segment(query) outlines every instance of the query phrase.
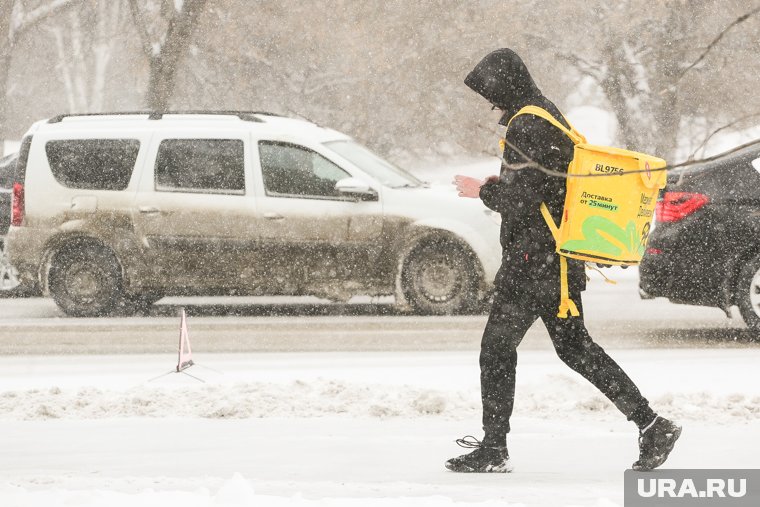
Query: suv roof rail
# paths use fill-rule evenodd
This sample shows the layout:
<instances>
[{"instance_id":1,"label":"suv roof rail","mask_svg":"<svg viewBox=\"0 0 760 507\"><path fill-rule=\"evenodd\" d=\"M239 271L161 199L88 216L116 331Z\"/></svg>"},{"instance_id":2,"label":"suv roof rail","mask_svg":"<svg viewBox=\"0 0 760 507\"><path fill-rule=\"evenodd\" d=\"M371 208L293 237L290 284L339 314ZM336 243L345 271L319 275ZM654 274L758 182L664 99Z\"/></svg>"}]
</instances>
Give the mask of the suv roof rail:
<instances>
[{"instance_id":1,"label":"suv roof rail","mask_svg":"<svg viewBox=\"0 0 760 507\"><path fill-rule=\"evenodd\" d=\"M152 111L128 111L85 113L79 114L73 113L57 115L49 119L47 123L59 123L65 118L69 117L88 116L132 115L148 115L148 120L160 120L163 116L168 114L177 115L190 115L194 114L203 115L225 115L236 116L244 121L261 122L264 121L255 115L273 116L282 117L282 115L261 111L249 111L215 110L207 111L201 110L180 110L176 111L164 111L160 112Z\"/></svg>"}]
</instances>

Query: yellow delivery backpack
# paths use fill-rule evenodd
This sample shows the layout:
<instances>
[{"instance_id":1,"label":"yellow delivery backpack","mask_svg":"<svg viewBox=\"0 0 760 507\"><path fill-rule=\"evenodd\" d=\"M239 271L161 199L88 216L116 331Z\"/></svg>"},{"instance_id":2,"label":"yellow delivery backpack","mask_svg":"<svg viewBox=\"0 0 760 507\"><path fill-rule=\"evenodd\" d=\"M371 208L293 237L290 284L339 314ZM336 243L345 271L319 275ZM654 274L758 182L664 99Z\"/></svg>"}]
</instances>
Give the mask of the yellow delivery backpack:
<instances>
[{"instance_id":1,"label":"yellow delivery backpack","mask_svg":"<svg viewBox=\"0 0 760 507\"><path fill-rule=\"evenodd\" d=\"M560 256L561 298L558 317L566 318L569 311L572 316L579 316L575 303L570 299L567 280L567 258L623 266L637 265L644 254L659 191L666 184L666 171L654 171L666 166L665 160L645 154L622 149L587 144L586 139L572 127L568 129L542 108L535 106L526 106L516 113L511 120L522 114L531 114L546 120L566 134L575 143L573 159L569 166L564 207L560 224L555 223L545 204L541 203L541 212L555 239L557 252ZM606 177L572 177L577 176L602 175Z\"/></svg>"}]
</instances>

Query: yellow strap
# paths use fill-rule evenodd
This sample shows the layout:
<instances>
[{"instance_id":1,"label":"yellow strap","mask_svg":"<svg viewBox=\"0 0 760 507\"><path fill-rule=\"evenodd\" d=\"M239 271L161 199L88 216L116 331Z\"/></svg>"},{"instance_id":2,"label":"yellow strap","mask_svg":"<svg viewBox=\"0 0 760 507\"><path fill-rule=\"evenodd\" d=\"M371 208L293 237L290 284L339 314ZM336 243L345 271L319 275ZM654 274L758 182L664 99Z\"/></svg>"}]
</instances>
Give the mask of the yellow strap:
<instances>
[{"instance_id":1,"label":"yellow strap","mask_svg":"<svg viewBox=\"0 0 760 507\"><path fill-rule=\"evenodd\" d=\"M531 114L539 117L549 122L568 136L574 144L586 143L585 137L573 128L564 116L563 117L570 127L569 129L556 119L544 109L537 106L530 105L522 108L511 118L507 126L507 130L514 118L522 114ZM569 290L567 274L568 269L566 257L560 254L560 301L558 317L563 319L568 317L568 313L577 318L580 314L576 305L569 296ZM540 208L542 214L556 242L558 242L559 236L559 228L555 223L545 203L542 202Z\"/></svg>"},{"instance_id":2,"label":"yellow strap","mask_svg":"<svg viewBox=\"0 0 760 507\"><path fill-rule=\"evenodd\" d=\"M561 294L558 317L563 319L568 317L568 311L574 317L578 317L580 314L575 304L569 296L569 291L567 275L567 260L565 256L560 256L560 270Z\"/></svg>"},{"instance_id":3,"label":"yellow strap","mask_svg":"<svg viewBox=\"0 0 760 507\"><path fill-rule=\"evenodd\" d=\"M563 119L570 125L570 130L544 109L533 105L528 105L519 110L510 120L507 125L507 130L513 120L518 116L524 114L531 114L539 117L549 122L568 136L574 144L586 143L585 137L574 128L563 115Z\"/></svg>"},{"instance_id":4,"label":"yellow strap","mask_svg":"<svg viewBox=\"0 0 760 507\"><path fill-rule=\"evenodd\" d=\"M567 261L566 257L560 254L560 301L558 318L567 318L569 312L571 315L576 317L580 315L576 305L569 296L569 289L567 275ZM541 202L540 208L542 215L556 242L558 238L558 229L545 203Z\"/></svg>"},{"instance_id":5,"label":"yellow strap","mask_svg":"<svg viewBox=\"0 0 760 507\"><path fill-rule=\"evenodd\" d=\"M553 218L550 213L546 204L542 202L540 206L540 209L544 219L548 226L556 243L558 239L559 230L557 226L554 222Z\"/></svg>"},{"instance_id":6,"label":"yellow strap","mask_svg":"<svg viewBox=\"0 0 760 507\"><path fill-rule=\"evenodd\" d=\"M567 275L567 261L566 257L560 254L560 286L561 290L560 297L560 301L558 318L567 318L568 310L572 316L579 316L579 312L575 304L569 296L569 291ZM556 242L558 238L559 231L545 203L542 202L540 208L542 215Z\"/></svg>"}]
</instances>

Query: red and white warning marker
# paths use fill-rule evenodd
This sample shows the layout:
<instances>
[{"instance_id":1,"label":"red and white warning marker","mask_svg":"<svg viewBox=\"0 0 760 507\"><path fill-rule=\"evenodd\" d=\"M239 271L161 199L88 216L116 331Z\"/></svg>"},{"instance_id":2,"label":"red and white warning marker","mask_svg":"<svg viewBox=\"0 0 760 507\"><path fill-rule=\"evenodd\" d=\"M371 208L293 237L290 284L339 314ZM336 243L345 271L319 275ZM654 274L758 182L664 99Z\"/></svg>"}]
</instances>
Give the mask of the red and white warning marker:
<instances>
[{"instance_id":1,"label":"red and white warning marker","mask_svg":"<svg viewBox=\"0 0 760 507\"><path fill-rule=\"evenodd\" d=\"M190 344L188 329L187 324L187 319L185 310L182 307L181 311L180 324L179 347L178 361L176 369L177 372L181 372L186 369L194 365L192 358L192 352Z\"/></svg>"},{"instance_id":2,"label":"red and white warning marker","mask_svg":"<svg viewBox=\"0 0 760 507\"><path fill-rule=\"evenodd\" d=\"M201 382L205 381L184 371L196 364L193 361L187 322L187 317L184 307L180 311L180 316L178 356L178 360L175 369L159 376L149 380L151 382L157 379L173 373L181 373Z\"/></svg>"}]
</instances>

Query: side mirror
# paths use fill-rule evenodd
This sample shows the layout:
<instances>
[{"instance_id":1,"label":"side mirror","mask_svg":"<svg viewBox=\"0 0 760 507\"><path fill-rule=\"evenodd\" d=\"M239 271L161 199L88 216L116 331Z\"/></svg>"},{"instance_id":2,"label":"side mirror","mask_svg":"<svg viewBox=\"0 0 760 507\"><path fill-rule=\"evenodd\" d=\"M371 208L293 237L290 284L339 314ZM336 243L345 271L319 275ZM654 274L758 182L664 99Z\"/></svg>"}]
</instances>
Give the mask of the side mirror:
<instances>
[{"instance_id":1,"label":"side mirror","mask_svg":"<svg viewBox=\"0 0 760 507\"><path fill-rule=\"evenodd\" d=\"M365 182L356 178L346 178L338 181L335 185L336 191L344 195L356 197L360 200L377 200L379 194Z\"/></svg>"}]
</instances>

